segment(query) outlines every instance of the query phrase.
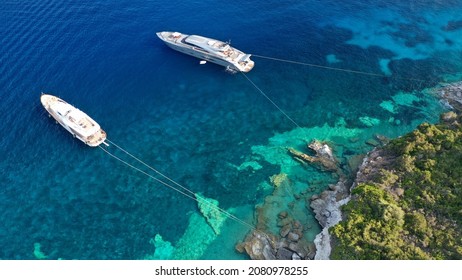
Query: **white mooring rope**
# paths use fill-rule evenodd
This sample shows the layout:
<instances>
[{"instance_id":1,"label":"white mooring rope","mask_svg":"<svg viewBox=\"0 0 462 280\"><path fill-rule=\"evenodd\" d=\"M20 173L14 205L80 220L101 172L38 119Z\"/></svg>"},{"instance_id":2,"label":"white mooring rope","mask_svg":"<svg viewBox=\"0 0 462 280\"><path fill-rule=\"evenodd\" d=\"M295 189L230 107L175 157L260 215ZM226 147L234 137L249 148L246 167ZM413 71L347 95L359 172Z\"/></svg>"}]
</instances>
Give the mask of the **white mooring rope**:
<instances>
[{"instance_id":1,"label":"white mooring rope","mask_svg":"<svg viewBox=\"0 0 462 280\"><path fill-rule=\"evenodd\" d=\"M393 78L405 80L417 81L421 82L425 82L425 80L413 78L399 77L392 77L384 74L380 74L355 70L327 66L309 63L295 61L291 60L276 58L271 57L252 54L252 56L265 59L272 60L289 63L302 65L306 66L319 68L331 70L340 71L349 73L366 75L371 76L386 78Z\"/></svg>"},{"instance_id":2,"label":"white mooring rope","mask_svg":"<svg viewBox=\"0 0 462 280\"><path fill-rule=\"evenodd\" d=\"M266 94L248 77L245 73L241 72L244 77L256 88L261 95L262 95L268 100L289 120L299 128L301 128L301 126L295 121L281 108Z\"/></svg>"},{"instance_id":3,"label":"white mooring rope","mask_svg":"<svg viewBox=\"0 0 462 280\"><path fill-rule=\"evenodd\" d=\"M206 205L223 214L227 217L244 225L254 230L256 229L254 226L246 222L227 211L200 197L200 199L196 198L195 193L190 190L162 173L141 160L130 153L113 142L106 138L107 141L126 154L137 161L164 178L181 188L181 190L162 180L157 178L146 172L138 168L117 156L107 150L101 146L97 146L110 156L115 159L129 167L145 175L163 185L193 200L197 202L201 202L206 204Z\"/></svg>"}]
</instances>

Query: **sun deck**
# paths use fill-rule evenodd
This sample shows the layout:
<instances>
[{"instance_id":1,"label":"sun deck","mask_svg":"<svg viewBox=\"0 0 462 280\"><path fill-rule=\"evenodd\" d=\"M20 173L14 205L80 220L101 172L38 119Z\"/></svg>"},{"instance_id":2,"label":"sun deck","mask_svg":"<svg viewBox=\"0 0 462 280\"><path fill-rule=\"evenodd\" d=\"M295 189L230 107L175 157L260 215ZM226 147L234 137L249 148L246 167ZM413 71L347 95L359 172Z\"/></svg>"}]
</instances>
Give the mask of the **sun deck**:
<instances>
[{"instance_id":1,"label":"sun deck","mask_svg":"<svg viewBox=\"0 0 462 280\"><path fill-rule=\"evenodd\" d=\"M254 67L254 63L250 58L250 54L246 54L239 50L229 45L229 43L197 35L188 35L177 32L171 32L166 31L162 32L158 32L157 35L160 39L167 43L167 45L176 50L199 58L205 60L233 69L237 71L248 72Z\"/></svg>"},{"instance_id":2,"label":"sun deck","mask_svg":"<svg viewBox=\"0 0 462 280\"><path fill-rule=\"evenodd\" d=\"M77 137L88 145L93 147L103 143L106 138L106 134L97 123L86 114L78 109L59 98L45 93L41 98L41 101L46 110L64 127L76 137Z\"/></svg>"}]
</instances>

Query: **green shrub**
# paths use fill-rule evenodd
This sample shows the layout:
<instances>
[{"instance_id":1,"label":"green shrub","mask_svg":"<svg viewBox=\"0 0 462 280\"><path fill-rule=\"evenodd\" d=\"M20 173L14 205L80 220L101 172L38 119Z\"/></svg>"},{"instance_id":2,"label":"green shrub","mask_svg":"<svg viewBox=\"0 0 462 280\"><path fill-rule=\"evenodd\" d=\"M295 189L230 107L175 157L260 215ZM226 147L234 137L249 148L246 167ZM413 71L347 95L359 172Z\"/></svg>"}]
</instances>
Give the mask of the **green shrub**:
<instances>
[{"instance_id":1,"label":"green shrub","mask_svg":"<svg viewBox=\"0 0 462 280\"><path fill-rule=\"evenodd\" d=\"M425 123L412 132L390 142L382 151L396 160L383 166L374 180L358 186L352 190L352 200L342 208L345 219L337 225L330 229L334 243L331 258L344 259L462 259L462 127L462 116L458 116L458 123L432 125ZM394 196L390 193L394 187L404 190L404 195Z\"/></svg>"}]
</instances>

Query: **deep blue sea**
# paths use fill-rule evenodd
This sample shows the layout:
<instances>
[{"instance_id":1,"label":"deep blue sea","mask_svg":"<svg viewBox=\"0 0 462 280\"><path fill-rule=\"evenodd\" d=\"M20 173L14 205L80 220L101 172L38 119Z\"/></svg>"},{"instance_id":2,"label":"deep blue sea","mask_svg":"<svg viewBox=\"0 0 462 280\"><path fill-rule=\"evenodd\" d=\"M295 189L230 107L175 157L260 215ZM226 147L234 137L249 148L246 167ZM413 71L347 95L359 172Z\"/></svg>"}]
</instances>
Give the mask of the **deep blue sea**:
<instances>
[{"instance_id":1,"label":"deep blue sea","mask_svg":"<svg viewBox=\"0 0 462 280\"><path fill-rule=\"evenodd\" d=\"M250 230L234 220L227 220L220 235L212 235L195 202L115 161L97 148L87 147L50 119L40 103L41 91L59 96L87 113L101 125L110 139L192 191L217 200L221 207L250 223L255 223L255 206L264 204L270 231L278 233L274 225L277 213L288 209L306 225L305 239L312 241L320 229L304 200L275 192L270 206L267 197L273 193L270 176L283 173L291 180L291 193L318 194L338 179L331 174L302 165L287 154L287 146L307 152L305 143L315 139L329 142L346 171L349 159L373 149L365 142L378 134L396 138L424 122L436 122L443 109L434 93L438 84L460 80L462 76L462 1L458 0L296 0L221 1L103 0L0 0L0 7L0 226L0 259L134 259L157 258L212 259L246 259L233 248ZM251 54L377 74L373 76L288 63L255 57L255 68L246 75L301 127L295 126L240 74L229 74L221 67L210 63L200 65L198 60L170 49L154 35L160 31L174 31L205 36L231 42L234 47Z\"/></svg>"}]
</instances>

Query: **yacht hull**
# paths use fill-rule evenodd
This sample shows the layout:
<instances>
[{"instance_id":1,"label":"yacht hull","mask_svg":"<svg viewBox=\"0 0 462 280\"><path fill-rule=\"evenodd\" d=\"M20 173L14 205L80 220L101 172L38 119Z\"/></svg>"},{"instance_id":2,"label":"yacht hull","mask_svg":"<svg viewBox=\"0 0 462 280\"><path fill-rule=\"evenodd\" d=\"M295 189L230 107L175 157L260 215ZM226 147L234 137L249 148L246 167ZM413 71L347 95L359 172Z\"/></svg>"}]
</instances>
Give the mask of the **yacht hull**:
<instances>
[{"instance_id":1,"label":"yacht hull","mask_svg":"<svg viewBox=\"0 0 462 280\"><path fill-rule=\"evenodd\" d=\"M232 59L223 55L218 52L209 52L197 46L192 45L184 42L186 38L190 36L190 35L181 34L177 40L172 40L168 38L174 32L158 32L157 35L166 45L172 49L191 56L220 65L232 70L240 72L248 72L254 67L254 62L250 59L250 55L246 55L240 51L234 48L230 48L234 51L239 53L238 54L241 58L241 60L237 59ZM211 41L224 43L216 40L204 37L200 37Z\"/></svg>"},{"instance_id":2,"label":"yacht hull","mask_svg":"<svg viewBox=\"0 0 462 280\"><path fill-rule=\"evenodd\" d=\"M232 63L216 58L206 53L202 53L201 51L197 50L193 50L192 48L188 48L176 45L166 41L166 45L170 47L172 49L191 56L213 63L239 71Z\"/></svg>"},{"instance_id":3,"label":"yacht hull","mask_svg":"<svg viewBox=\"0 0 462 280\"><path fill-rule=\"evenodd\" d=\"M80 140L89 146L94 147L98 146L103 143L106 139L106 135L105 131L101 129L97 123L87 115L68 103L61 99L52 95L46 94L42 94L41 98L41 102L43 106L49 114L49 116L54 118L56 121L58 123L76 138ZM58 106L65 106L66 109L78 111L79 115L85 118L85 124L83 125L91 126L87 131L83 130L86 128L79 129L79 127L73 126L71 121L58 110ZM86 133L90 129L93 128L94 132L92 133Z\"/></svg>"}]
</instances>

